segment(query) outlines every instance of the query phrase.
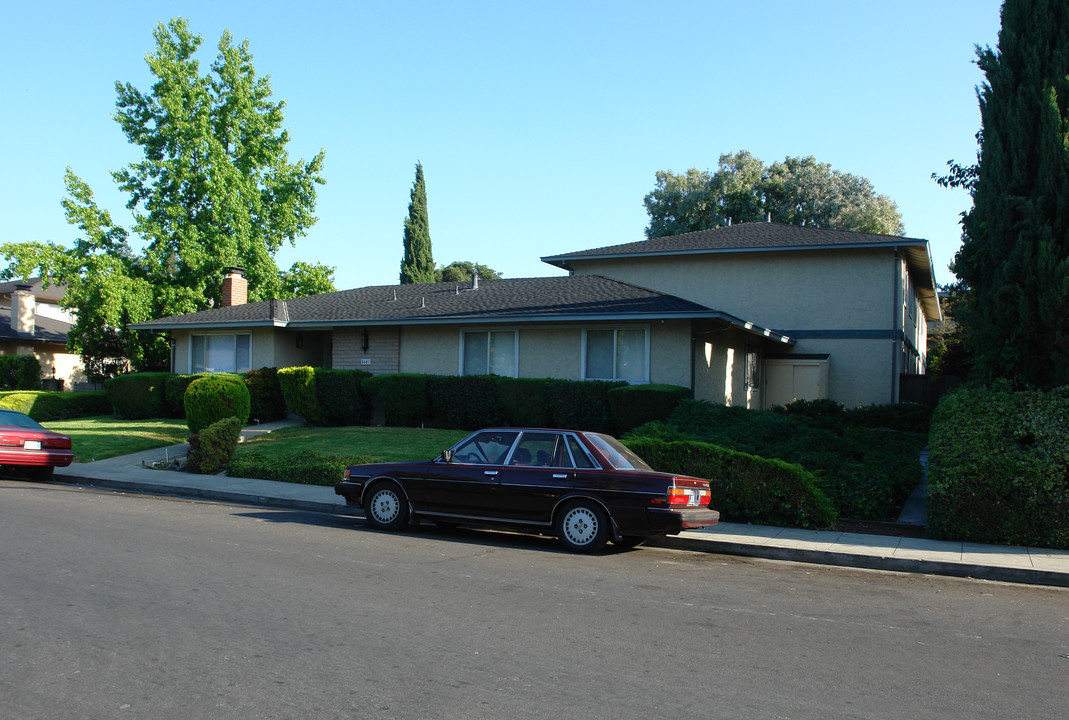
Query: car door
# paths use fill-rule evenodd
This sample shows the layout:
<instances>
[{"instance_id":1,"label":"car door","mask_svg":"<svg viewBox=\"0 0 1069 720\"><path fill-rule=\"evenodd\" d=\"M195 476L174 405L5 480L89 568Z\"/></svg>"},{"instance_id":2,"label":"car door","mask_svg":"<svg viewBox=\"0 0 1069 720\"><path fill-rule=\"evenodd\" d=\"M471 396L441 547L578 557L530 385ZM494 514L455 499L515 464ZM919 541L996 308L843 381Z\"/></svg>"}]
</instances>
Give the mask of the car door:
<instances>
[{"instance_id":1,"label":"car door","mask_svg":"<svg viewBox=\"0 0 1069 720\"><path fill-rule=\"evenodd\" d=\"M501 517L526 523L549 523L553 509L560 497L574 487L576 470L563 433L540 431L524 431L517 443L499 477L499 491L498 500Z\"/></svg>"},{"instance_id":2,"label":"car door","mask_svg":"<svg viewBox=\"0 0 1069 720\"><path fill-rule=\"evenodd\" d=\"M437 461L431 464L419 479L409 479L408 484L417 483L409 498L419 497L419 502L413 501L414 509L418 512L447 515L496 518L500 515L498 504L498 489L500 473L519 432L499 430L477 433L455 448L451 462Z\"/></svg>"}]
</instances>

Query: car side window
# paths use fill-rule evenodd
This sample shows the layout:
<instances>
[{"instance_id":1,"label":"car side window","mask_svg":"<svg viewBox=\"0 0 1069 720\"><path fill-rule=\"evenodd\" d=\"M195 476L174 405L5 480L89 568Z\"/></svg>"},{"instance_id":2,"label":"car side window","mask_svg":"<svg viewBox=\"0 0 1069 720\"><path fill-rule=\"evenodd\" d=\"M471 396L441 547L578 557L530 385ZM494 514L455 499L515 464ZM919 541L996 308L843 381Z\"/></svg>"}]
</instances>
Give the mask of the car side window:
<instances>
[{"instance_id":1,"label":"car side window","mask_svg":"<svg viewBox=\"0 0 1069 720\"><path fill-rule=\"evenodd\" d=\"M513 466L530 466L539 467L570 468L574 467L566 449L563 436L558 433L532 432L525 432L513 453L509 463Z\"/></svg>"},{"instance_id":2,"label":"car side window","mask_svg":"<svg viewBox=\"0 0 1069 720\"><path fill-rule=\"evenodd\" d=\"M477 434L458 446L453 453L454 460L461 463L498 465L503 463L518 434L517 432L485 432Z\"/></svg>"},{"instance_id":3,"label":"car side window","mask_svg":"<svg viewBox=\"0 0 1069 720\"><path fill-rule=\"evenodd\" d=\"M568 445L575 463L578 468L588 469L595 467L589 456L583 448L576 437L569 435L567 438Z\"/></svg>"}]
</instances>

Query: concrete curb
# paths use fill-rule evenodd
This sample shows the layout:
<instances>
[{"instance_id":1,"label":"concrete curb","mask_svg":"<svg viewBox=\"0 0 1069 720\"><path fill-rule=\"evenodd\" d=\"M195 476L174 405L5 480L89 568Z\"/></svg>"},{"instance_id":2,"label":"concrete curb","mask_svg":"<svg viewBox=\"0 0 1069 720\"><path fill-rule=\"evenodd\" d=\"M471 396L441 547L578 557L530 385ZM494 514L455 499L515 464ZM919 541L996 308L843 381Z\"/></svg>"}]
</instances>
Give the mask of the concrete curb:
<instances>
[{"instance_id":1,"label":"concrete curb","mask_svg":"<svg viewBox=\"0 0 1069 720\"><path fill-rule=\"evenodd\" d=\"M652 546L764 559L917 574L928 574L1026 584L1069 587L1069 574L1043 570L949 562L936 560L905 558L749 544L681 536L671 536L653 540L646 543Z\"/></svg>"}]
</instances>

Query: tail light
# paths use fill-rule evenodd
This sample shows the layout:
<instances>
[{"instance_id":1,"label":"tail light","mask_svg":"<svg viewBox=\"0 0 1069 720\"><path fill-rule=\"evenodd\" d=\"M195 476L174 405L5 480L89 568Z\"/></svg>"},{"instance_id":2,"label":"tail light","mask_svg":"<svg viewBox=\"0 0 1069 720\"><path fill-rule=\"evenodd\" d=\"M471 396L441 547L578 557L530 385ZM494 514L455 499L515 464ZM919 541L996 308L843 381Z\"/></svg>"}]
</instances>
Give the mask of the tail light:
<instances>
[{"instance_id":1,"label":"tail light","mask_svg":"<svg viewBox=\"0 0 1069 720\"><path fill-rule=\"evenodd\" d=\"M65 435L60 437L53 437L45 438L42 442L42 447L61 449L71 449L71 439Z\"/></svg>"},{"instance_id":2,"label":"tail light","mask_svg":"<svg viewBox=\"0 0 1069 720\"><path fill-rule=\"evenodd\" d=\"M348 480L350 477L350 467L345 467L343 475L344 479Z\"/></svg>"},{"instance_id":3,"label":"tail light","mask_svg":"<svg viewBox=\"0 0 1069 720\"><path fill-rule=\"evenodd\" d=\"M667 495L667 503L669 507L696 507L707 505L711 499L711 493L708 487L689 487L673 486L668 488Z\"/></svg>"}]
</instances>

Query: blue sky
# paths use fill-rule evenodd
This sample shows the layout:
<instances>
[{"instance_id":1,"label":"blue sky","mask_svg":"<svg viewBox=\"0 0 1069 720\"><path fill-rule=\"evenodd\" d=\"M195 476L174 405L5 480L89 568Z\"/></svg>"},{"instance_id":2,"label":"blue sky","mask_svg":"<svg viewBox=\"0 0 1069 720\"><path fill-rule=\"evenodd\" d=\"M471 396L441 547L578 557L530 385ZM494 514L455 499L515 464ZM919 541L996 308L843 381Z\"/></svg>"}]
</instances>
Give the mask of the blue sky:
<instances>
[{"instance_id":1,"label":"blue sky","mask_svg":"<svg viewBox=\"0 0 1069 720\"><path fill-rule=\"evenodd\" d=\"M642 202L660 169L715 168L719 155L745 148L765 162L809 154L838 170L864 176L899 205L908 236L930 239L937 281L953 279L947 267L960 243L959 215L971 205L965 192L939 188L929 177L951 159L974 162L979 115L974 88L983 78L973 62L975 44L996 45L1000 0L689 2L427 2L55 2L8 4L0 24L0 132L4 139L0 153L0 241L53 241L69 245L77 233L62 215L63 173L68 165L89 184L116 221L128 226L130 216L108 173L140 157L113 120L116 80L148 91L152 81L144 62L156 23L181 15L204 38L202 68L208 68L223 29L249 42L258 74L270 74L276 99L285 99L291 160L327 151L314 228L275 258L284 269L297 259L336 266L335 285L340 288L396 283L402 251L402 230L417 160L424 164L433 250L438 264L467 259L489 265L511 278L559 274L539 256L643 239L647 218Z\"/></svg>"}]
</instances>

